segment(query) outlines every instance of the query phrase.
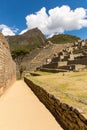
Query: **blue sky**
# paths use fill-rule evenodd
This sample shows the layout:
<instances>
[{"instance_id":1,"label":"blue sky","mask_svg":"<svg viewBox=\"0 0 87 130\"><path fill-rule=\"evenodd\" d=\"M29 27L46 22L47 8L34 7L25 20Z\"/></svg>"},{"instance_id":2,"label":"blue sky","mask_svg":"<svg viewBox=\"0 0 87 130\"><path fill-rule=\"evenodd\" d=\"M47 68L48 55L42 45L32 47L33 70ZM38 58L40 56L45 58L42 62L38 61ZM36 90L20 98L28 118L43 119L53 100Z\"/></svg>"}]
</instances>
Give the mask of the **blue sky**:
<instances>
[{"instance_id":1,"label":"blue sky","mask_svg":"<svg viewBox=\"0 0 87 130\"><path fill-rule=\"evenodd\" d=\"M13 35L23 33L32 28L37 27L46 35L53 36L51 35L62 33L72 34L81 37L83 40L83 38L87 38L87 0L77 0L79 1L73 0L30 0L32 1L26 0L0 0L0 31L5 35Z\"/></svg>"}]
</instances>

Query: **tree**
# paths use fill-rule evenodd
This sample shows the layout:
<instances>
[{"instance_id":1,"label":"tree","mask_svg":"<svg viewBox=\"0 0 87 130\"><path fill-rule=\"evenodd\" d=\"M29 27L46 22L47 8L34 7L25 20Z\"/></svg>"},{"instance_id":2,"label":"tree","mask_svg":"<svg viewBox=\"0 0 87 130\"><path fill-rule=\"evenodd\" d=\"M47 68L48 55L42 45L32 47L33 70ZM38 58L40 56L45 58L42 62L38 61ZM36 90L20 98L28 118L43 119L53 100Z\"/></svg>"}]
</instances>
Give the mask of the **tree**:
<instances>
[{"instance_id":1,"label":"tree","mask_svg":"<svg viewBox=\"0 0 87 130\"><path fill-rule=\"evenodd\" d=\"M25 55L29 53L29 50L24 48L17 48L12 51L12 56L18 67L20 75L20 79L22 75L22 74L25 69L26 68L22 66L22 62L24 57L25 57Z\"/></svg>"}]
</instances>

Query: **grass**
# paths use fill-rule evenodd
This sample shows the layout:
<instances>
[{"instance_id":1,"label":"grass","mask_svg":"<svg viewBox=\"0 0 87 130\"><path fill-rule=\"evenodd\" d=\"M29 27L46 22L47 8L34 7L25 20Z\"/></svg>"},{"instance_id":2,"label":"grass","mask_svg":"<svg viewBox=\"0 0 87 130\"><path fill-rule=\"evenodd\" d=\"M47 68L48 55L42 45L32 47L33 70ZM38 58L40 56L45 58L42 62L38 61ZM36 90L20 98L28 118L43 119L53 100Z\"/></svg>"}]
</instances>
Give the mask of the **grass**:
<instances>
[{"instance_id":1,"label":"grass","mask_svg":"<svg viewBox=\"0 0 87 130\"><path fill-rule=\"evenodd\" d=\"M54 73L42 71L37 70L39 71L36 71L32 72L38 74L42 76L43 75L49 75Z\"/></svg>"},{"instance_id":2,"label":"grass","mask_svg":"<svg viewBox=\"0 0 87 130\"><path fill-rule=\"evenodd\" d=\"M52 43L59 44L72 43L79 40L81 38L78 37L66 34L58 34L60 35L55 35L52 37L48 39L48 40L52 42Z\"/></svg>"},{"instance_id":3,"label":"grass","mask_svg":"<svg viewBox=\"0 0 87 130\"><path fill-rule=\"evenodd\" d=\"M62 74L64 73L51 73L45 72L47 73L42 72L38 72L41 73L41 76L29 76L30 79L37 84L41 86L48 91L53 94L61 100L62 102L70 104L70 105L78 108L82 110L84 114L87 114L87 105L79 101L81 99L83 99L87 100L87 72L73 72L67 73L69 72Z\"/></svg>"}]
</instances>

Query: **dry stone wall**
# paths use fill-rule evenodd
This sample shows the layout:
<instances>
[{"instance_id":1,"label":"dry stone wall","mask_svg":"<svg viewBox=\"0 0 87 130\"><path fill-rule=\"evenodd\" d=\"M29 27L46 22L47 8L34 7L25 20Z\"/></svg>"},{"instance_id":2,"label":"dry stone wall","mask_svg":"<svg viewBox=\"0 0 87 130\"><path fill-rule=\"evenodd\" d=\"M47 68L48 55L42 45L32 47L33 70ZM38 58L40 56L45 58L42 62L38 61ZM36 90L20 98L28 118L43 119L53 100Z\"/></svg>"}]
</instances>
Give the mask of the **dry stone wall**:
<instances>
[{"instance_id":1,"label":"dry stone wall","mask_svg":"<svg viewBox=\"0 0 87 130\"><path fill-rule=\"evenodd\" d=\"M15 81L16 77L16 66L12 59L9 48L8 44L3 35L0 33L0 95L3 94L3 93L8 86L9 86Z\"/></svg>"},{"instance_id":2,"label":"dry stone wall","mask_svg":"<svg viewBox=\"0 0 87 130\"><path fill-rule=\"evenodd\" d=\"M69 61L68 64L76 64L87 65L87 57L82 58L81 60L77 59Z\"/></svg>"},{"instance_id":3,"label":"dry stone wall","mask_svg":"<svg viewBox=\"0 0 87 130\"><path fill-rule=\"evenodd\" d=\"M48 92L41 87L36 85L31 81L28 79L26 78L24 79L28 86L29 86L39 99L50 111L55 117L58 122L60 122L60 123L64 129L65 130L87 130L87 119L82 115L81 114L78 110L72 107L67 104L63 103L53 95Z\"/></svg>"}]
</instances>

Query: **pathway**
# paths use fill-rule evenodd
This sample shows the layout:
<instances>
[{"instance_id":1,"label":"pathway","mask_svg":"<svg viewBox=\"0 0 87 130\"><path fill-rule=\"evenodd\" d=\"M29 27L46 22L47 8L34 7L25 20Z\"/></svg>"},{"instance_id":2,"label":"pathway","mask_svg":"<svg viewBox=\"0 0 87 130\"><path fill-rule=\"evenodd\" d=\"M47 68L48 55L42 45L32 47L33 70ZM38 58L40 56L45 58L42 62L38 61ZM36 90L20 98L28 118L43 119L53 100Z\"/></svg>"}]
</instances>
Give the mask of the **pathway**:
<instances>
[{"instance_id":1,"label":"pathway","mask_svg":"<svg viewBox=\"0 0 87 130\"><path fill-rule=\"evenodd\" d=\"M5 93L5 94L0 97L0 130L63 130L60 126L56 121L55 119L45 107L38 99L29 88L24 82L25 81L16 81L13 86L8 89Z\"/></svg>"}]
</instances>

